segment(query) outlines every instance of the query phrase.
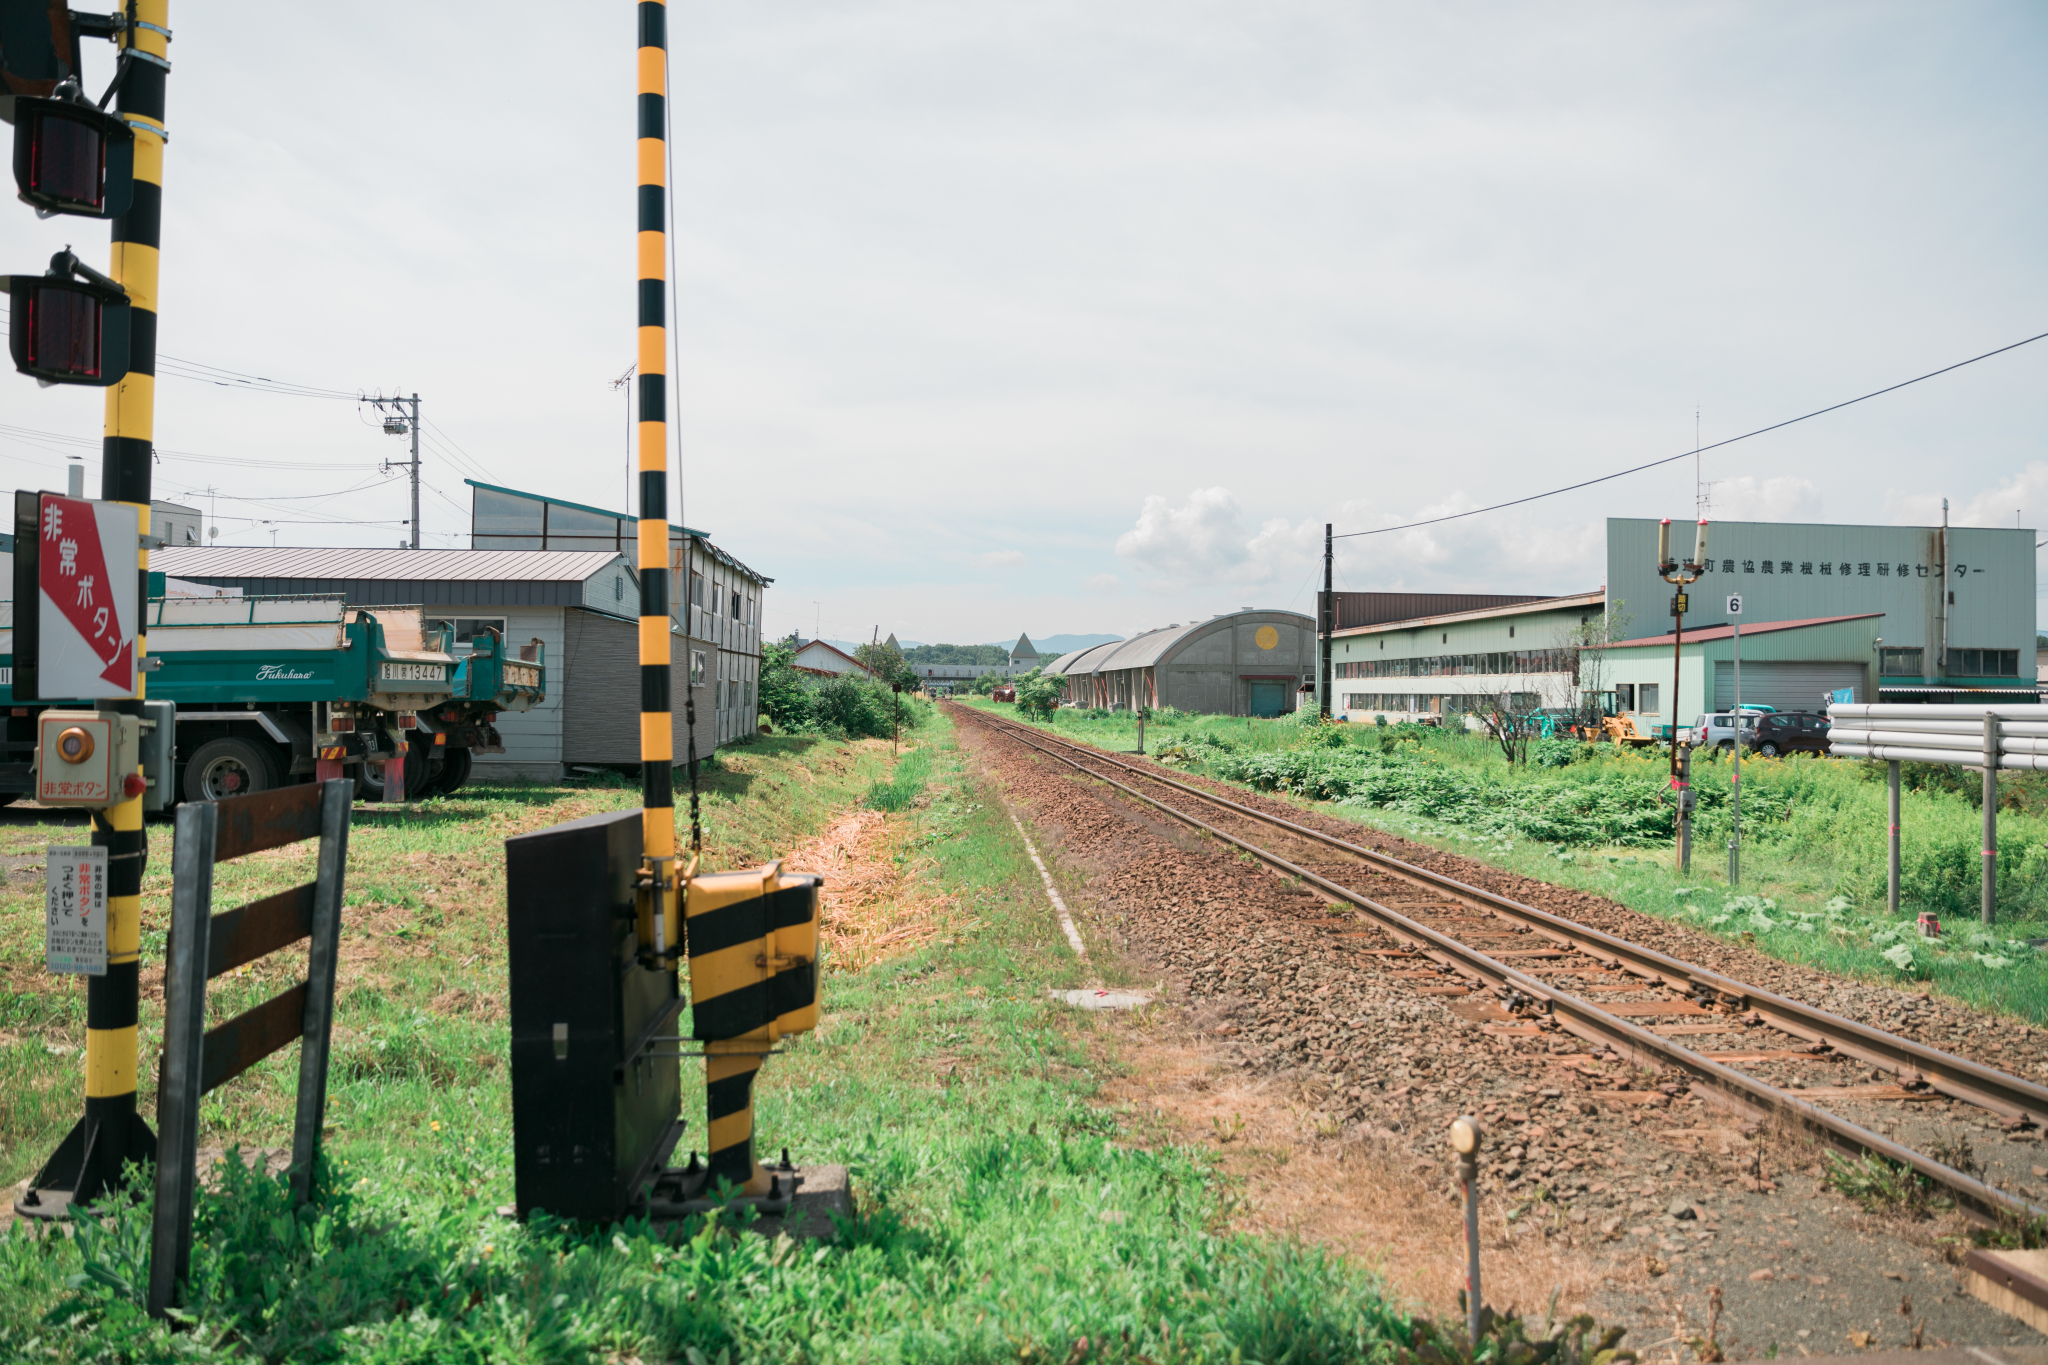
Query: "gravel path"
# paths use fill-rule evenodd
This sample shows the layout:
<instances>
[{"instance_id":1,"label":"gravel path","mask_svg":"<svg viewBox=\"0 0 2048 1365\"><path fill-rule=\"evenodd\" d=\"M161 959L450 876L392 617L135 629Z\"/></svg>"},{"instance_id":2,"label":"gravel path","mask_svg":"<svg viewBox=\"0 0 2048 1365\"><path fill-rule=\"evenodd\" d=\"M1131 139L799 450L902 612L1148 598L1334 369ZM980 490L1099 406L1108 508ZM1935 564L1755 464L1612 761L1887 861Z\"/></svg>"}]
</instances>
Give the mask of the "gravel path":
<instances>
[{"instance_id":1,"label":"gravel path","mask_svg":"<svg viewBox=\"0 0 2048 1365\"><path fill-rule=\"evenodd\" d=\"M1628 1325L1638 1348L1672 1337L1681 1312L1692 1336L1705 1327L1707 1286L1720 1285L1727 1301L1720 1337L1732 1360L1767 1350L1829 1352L1872 1344L1971 1344L2040 1343L2045 1339L1964 1294L1939 1244L1961 1232L1954 1217L1908 1222L1868 1215L1821 1189L1812 1148L1740 1125L1659 1075L1629 1070L1572 1038L1488 1022L1487 1004L1401 957L1382 933L1234 850L969 720L960 737L1003 784L1062 872L1085 882L1076 910L1159 976L1239 1068L1285 1079L1309 1105L1319 1133L1434 1175L1449 1194L1443 1132L1458 1112L1478 1112L1487 1128L1486 1197L1515 1205L1523 1232L1619 1266L1593 1310ZM1754 983L2012 1070L2012 1053L2031 1063L2022 1074L2048 1075L2042 1035L1916 995L1828 977L1602 901L1399 840L1294 804L1161 769L1162 773ZM2042 1154L1962 1107L1933 1101L1905 1115L1850 1113L1924 1146L1923 1128L1942 1127L1951 1141ZM1398 897L1354 860L1330 853L1315 869L1387 901ZM1309 846L1265 828L1255 841L1289 856Z\"/></svg>"}]
</instances>

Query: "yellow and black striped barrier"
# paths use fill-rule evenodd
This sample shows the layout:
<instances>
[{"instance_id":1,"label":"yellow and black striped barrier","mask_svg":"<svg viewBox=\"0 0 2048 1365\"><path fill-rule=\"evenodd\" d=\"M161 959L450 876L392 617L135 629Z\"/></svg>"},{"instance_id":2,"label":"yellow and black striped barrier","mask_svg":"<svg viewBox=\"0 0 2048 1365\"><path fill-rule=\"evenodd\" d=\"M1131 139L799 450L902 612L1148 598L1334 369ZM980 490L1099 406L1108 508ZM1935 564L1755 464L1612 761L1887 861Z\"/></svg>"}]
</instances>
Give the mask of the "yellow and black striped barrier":
<instances>
[{"instance_id":1,"label":"yellow and black striped barrier","mask_svg":"<svg viewBox=\"0 0 2048 1365\"><path fill-rule=\"evenodd\" d=\"M822 878L784 873L779 861L752 870L700 875L688 880L685 904L693 1038L704 1046L707 1068L708 1186L724 1179L748 1196L770 1193L771 1175L755 1160L752 1087L763 1061L781 1038L815 1029L818 1019L818 949Z\"/></svg>"}]
</instances>

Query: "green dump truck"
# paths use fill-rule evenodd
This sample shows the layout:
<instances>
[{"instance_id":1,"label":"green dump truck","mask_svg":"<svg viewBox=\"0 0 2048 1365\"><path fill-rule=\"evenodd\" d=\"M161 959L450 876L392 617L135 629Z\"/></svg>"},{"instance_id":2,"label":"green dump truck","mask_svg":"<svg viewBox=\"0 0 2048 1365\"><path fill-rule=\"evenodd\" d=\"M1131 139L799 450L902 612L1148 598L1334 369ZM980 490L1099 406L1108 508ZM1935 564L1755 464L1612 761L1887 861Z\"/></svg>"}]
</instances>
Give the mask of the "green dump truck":
<instances>
[{"instance_id":1,"label":"green dump truck","mask_svg":"<svg viewBox=\"0 0 2048 1365\"><path fill-rule=\"evenodd\" d=\"M408 799L457 791L470 775L473 754L504 751L494 720L501 712L528 710L545 697L545 662L540 641L511 652L495 632L480 633L466 656L455 654L446 628L428 631L421 607L350 608L339 594L296 596L159 596L148 604L148 697L175 705L175 775L153 806L251 793L320 777L353 776L363 800L383 800L390 762L403 754ZM8 709L6 741L0 751L0 804L33 791L34 715L57 701L13 703L11 616L0 624L0 700Z\"/></svg>"}]
</instances>

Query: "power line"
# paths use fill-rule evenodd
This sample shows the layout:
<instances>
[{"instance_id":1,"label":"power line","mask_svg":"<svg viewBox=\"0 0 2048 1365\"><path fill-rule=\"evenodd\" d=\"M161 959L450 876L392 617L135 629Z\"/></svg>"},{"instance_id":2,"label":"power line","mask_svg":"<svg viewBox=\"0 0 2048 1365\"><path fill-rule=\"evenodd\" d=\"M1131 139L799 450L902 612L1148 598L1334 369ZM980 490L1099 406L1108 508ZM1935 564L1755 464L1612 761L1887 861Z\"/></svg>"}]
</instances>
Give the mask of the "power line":
<instances>
[{"instance_id":1,"label":"power line","mask_svg":"<svg viewBox=\"0 0 2048 1365\"><path fill-rule=\"evenodd\" d=\"M1731 438L1599 477L1490 506L1399 525L1343 534L1334 538L1355 538L1418 528L1496 511L1591 486L1671 463L1774 431L1884 395L2024 346L2048 337L2048 331L1905 381Z\"/></svg>"}]
</instances>

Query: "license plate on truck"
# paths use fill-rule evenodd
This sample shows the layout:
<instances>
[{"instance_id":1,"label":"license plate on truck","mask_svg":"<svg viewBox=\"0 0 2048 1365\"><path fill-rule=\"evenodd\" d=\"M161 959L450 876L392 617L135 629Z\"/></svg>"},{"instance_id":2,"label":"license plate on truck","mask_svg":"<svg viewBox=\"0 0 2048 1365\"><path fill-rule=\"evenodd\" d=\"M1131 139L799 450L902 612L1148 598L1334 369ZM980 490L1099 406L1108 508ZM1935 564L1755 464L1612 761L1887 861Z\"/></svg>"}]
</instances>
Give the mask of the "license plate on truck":
<instances>
[{"instance_id":1,"label":"license plate on truck","mask_svg":"<svg viewBox=\"0 0 2048 1365\"><path fill-rule=\"evenodd\" d=\"M435 664L393 662L387 661L380 664L380 680L400 682L446 682L446 665Z\"/></svg>"},{"instance_id":2,"label":"license plate on truck","mask_svg":"<svg viewBox=\"0 0 2048 1365\"><path fill-rule=\"evenodd\" d=\"M505 681L511 686L539 687L539 669L508 664L504 668Z\"/></svg>"}]
</instances>

